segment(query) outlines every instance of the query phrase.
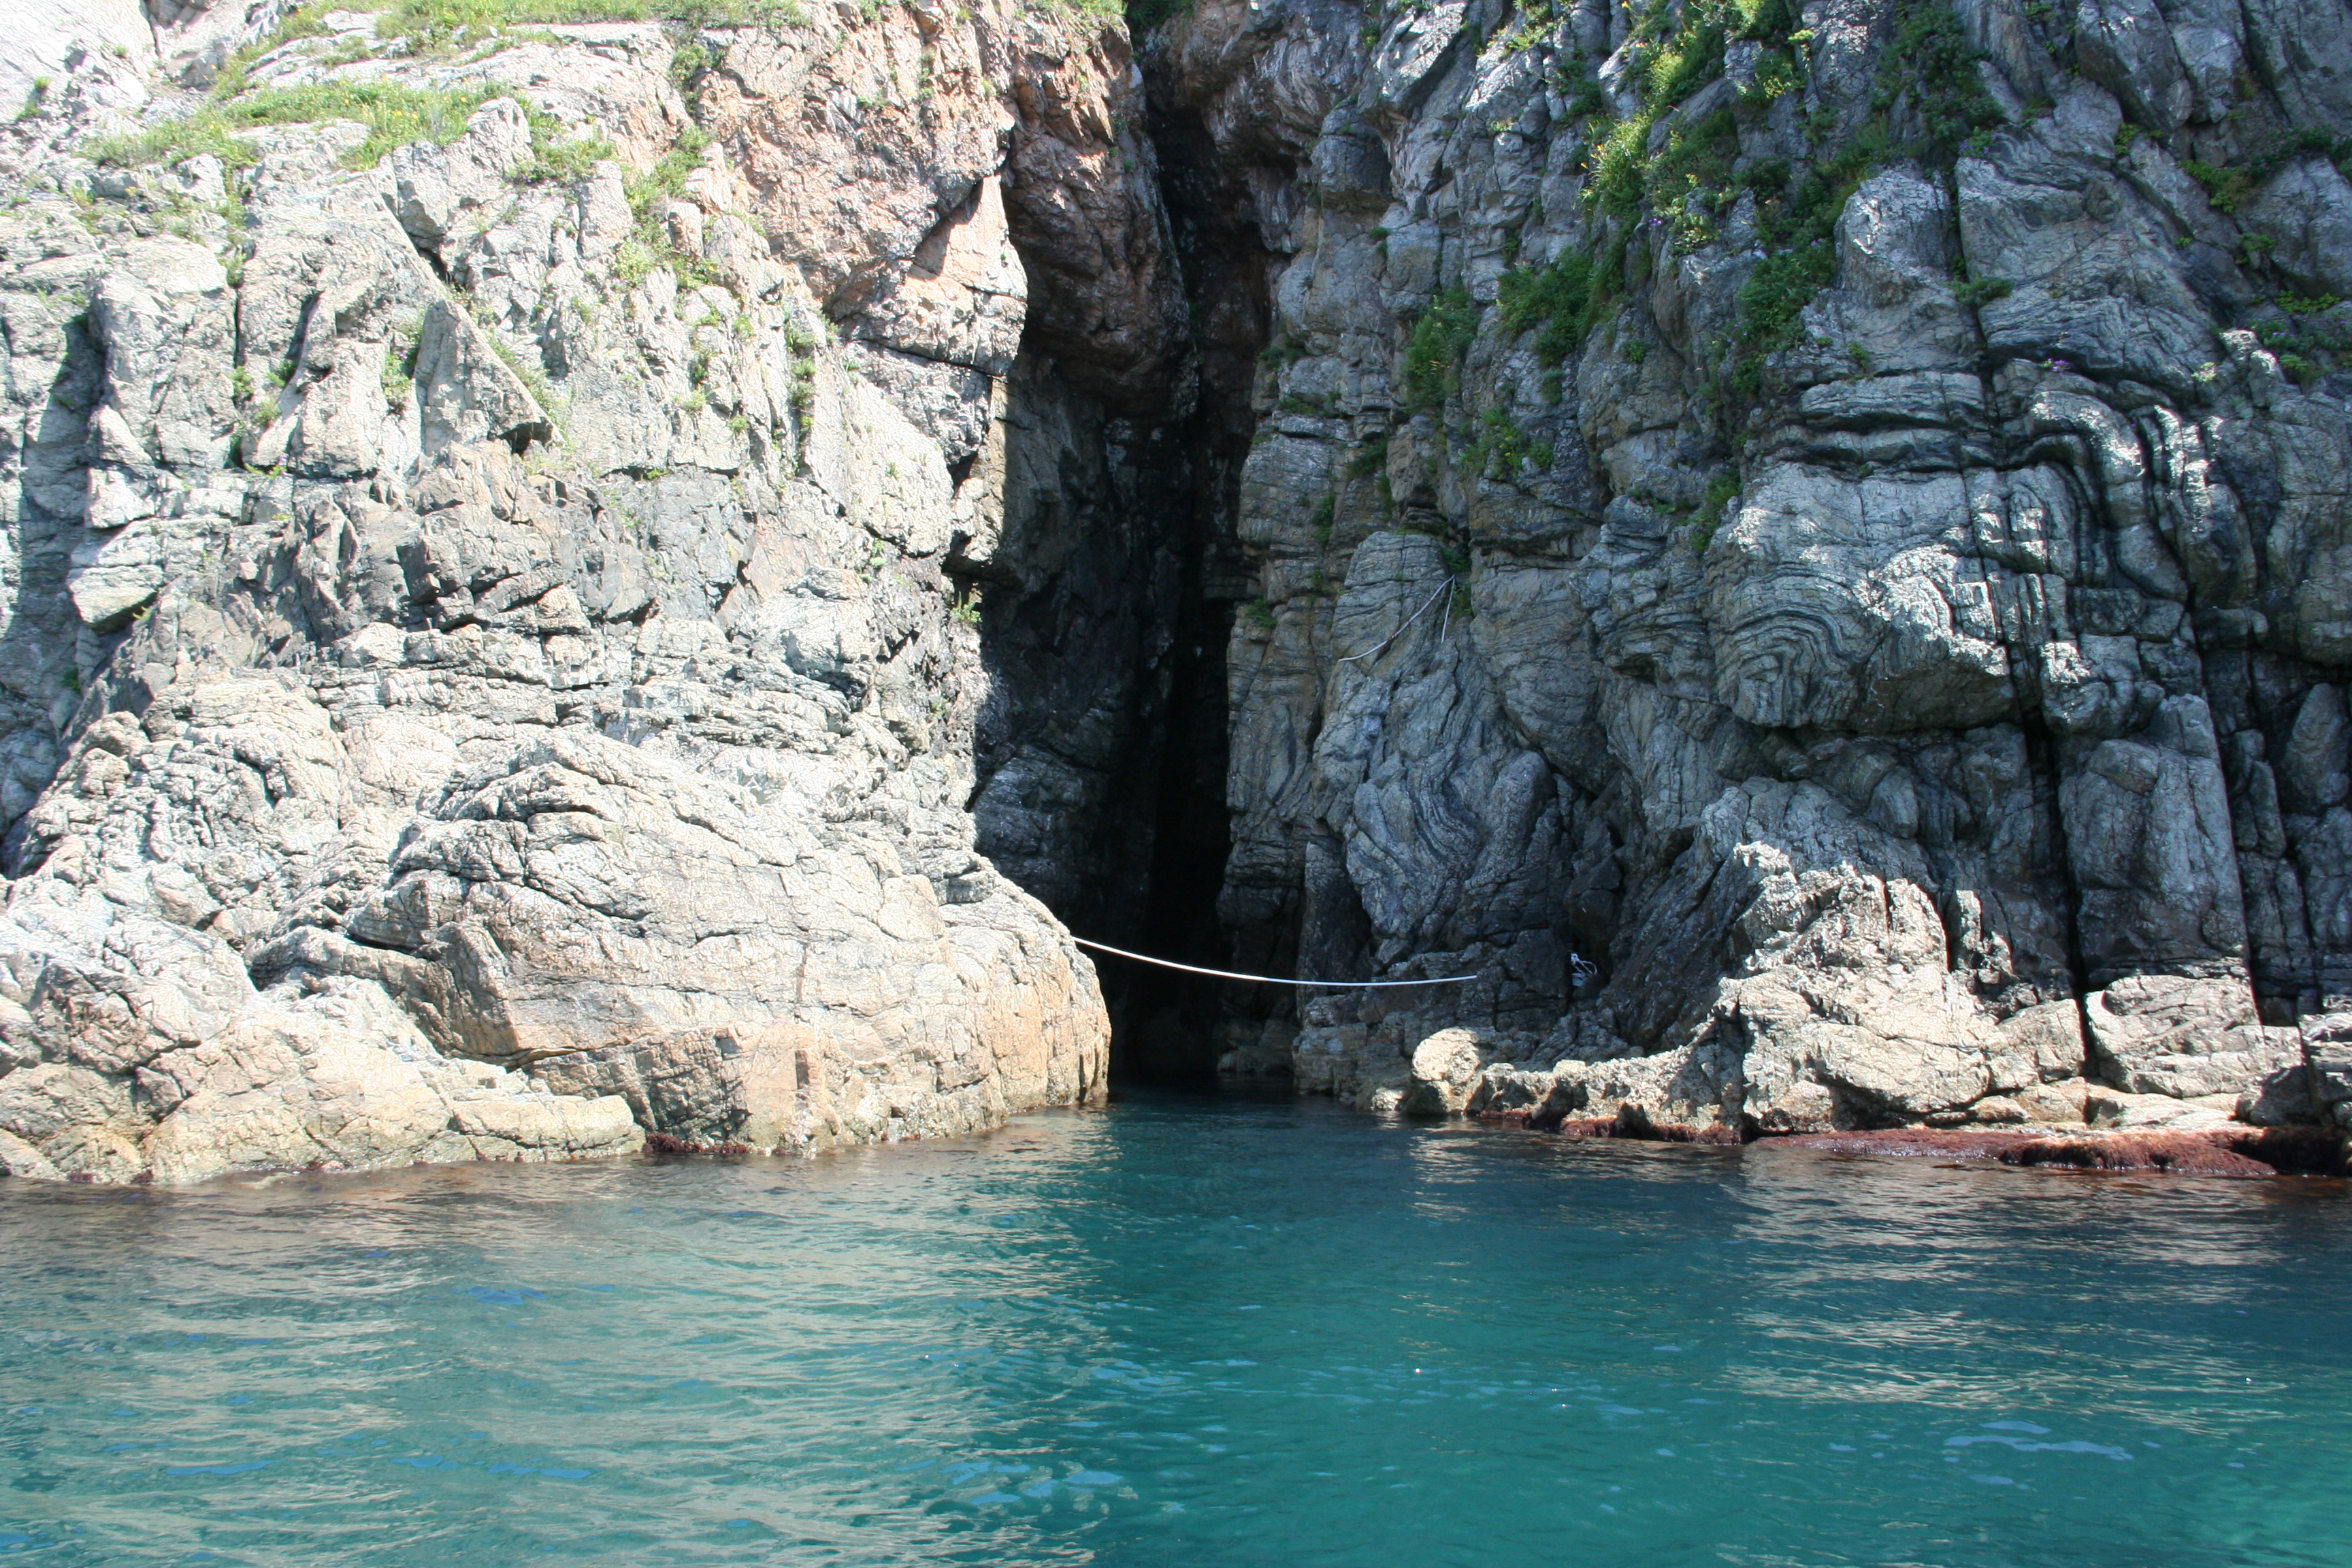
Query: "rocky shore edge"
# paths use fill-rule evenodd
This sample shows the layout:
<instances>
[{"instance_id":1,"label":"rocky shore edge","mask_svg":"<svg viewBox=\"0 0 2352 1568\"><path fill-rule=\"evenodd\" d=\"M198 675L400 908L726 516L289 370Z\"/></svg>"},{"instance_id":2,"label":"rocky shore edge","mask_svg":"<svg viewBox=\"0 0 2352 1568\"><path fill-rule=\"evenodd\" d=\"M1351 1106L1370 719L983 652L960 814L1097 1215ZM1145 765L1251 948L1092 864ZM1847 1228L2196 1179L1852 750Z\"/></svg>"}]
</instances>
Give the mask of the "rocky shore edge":
<instances>
[{"instance_id":1,"label":"rocky shore edge","mask_svg":"<svg viewBox=\"0 0 2352 1568\"><path fill-rule=\"evenodd\" d=\"M1609 1139L1735 1146L1755 1143L1850 1155L1991 1163L2022 1168L2249 1178L2292 1176L2352 1177L2352 1142L2322 1127L2212 1128L2190 1131L1895 1129L1744 1137L1733 1127L1654 1122L1637 1108L1626 1107L1609 1117L1581 1117L1513 1110L1469 1113L1472 1120L1528 1129L1572 1140Z\"/></svg>"}]
</instances>

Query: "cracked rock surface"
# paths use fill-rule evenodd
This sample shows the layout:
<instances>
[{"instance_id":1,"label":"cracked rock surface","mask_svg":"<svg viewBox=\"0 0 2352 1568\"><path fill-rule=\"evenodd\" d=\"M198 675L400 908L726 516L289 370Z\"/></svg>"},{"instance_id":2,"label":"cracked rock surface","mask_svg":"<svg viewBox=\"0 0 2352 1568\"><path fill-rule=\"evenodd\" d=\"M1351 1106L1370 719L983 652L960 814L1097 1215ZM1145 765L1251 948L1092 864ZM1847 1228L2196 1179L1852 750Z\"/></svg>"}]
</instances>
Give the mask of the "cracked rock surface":
<instances>
[{"instance_id":1,"label":"cracked rock surface","mask_svg":"<svg viewBox=\"0 0 2352 1568\"><path fill-rule=\"evenodd\" d=\"M778 1149L953 1132L1104 1093L1110 1012L1064 926L1261 974L1477 980L1458 987L1135 1004L1126 1040L1171 1062L1219 1006L1223 1068L1380 1108L1734 1138L1899 1129L2097 1129L2200 1138L2230 1123L2352 1125L2352 15L2345 2L2022 5L2016 0L1195 1L1133 44L1119 21L1068 5L814 5L788 26L583 21L445 36L370 5L291 14L277 0L24 6L0 34L26 111L0 128L0 1163L30 1174L182 1182L236 1168L609 1153L642 1141Z\"/></svg>"},{"instance_id":2,"label":"cracked rock surface","mask_svg":"<svg viewBox=\"0 0 2352 1568\"><path fill-rule=\"evenodd\" d=\"M1150 183L1117 177L1124 34L1059 12L824 7L786 31L612 22L444 39L394 34L396 11L357 7L278 32L287 6L154 1L91 13L37 8L5 48L53 79L0 138L11 197L0 219L0 521L5 523L0 782L10 879L0 922L0 1163L16 1175L181 1184L235 1170L611 1155L645 1142L797 1149L978 1130L1020 1110L1102 1098L1108 1026L1091 968L1051 914L974 848L972 723L990 689L966 601L1006 538L1008 422L1026 407L1082 423L1094 405L1023 346L1036 258L1123 289L1128 310L1094 362L1108 382L1163 353L1171 319L1157 231ZM318 104L357 84L438 108L388 150ZM205 150L109 151L100 141L254 104ZM1020 209L1060 202L1088 248L1066 257Z\"/></svg>"},{"instance_id":3,"label":"cracked rock surface","mask_svg":"<svg viewBox=\"0 0 2352 1568\"><path fill-rule=\"evenodd\" d=\"M1243 391L1257 417L1233 520L1258 576L1231 641L1233 847L1220 907L1245 970L1394 977L1478 972L1470 988L1328 995L1228 1027L1226 1067L1374 1105L1642 1119L1741 1135L1910 1125L2341 1121L2346 1095L2336 1021L2352 987L2346 699L2352 518L2352 309L2343 304L2352 15L2338 0L2275 6L1829 0L1722 6L1199 1L1144 47L1153 103L1189 132L1255 250L1265 349Z\"/></svg>"}]
</instances>

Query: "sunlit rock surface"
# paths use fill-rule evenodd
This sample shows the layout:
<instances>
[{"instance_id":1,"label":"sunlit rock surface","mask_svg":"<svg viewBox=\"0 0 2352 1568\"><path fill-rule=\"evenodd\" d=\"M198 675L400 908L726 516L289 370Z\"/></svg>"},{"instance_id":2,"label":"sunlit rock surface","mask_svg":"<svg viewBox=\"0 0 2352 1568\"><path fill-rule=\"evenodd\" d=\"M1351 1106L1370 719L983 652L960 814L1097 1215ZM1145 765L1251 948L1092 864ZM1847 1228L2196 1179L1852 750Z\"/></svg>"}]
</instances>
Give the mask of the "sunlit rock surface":
<instances>
[{"instance_id":1,"label":"sunlit rock surface","mask_svg":"<svg viewBox=\"0 0 2352 1568\"><path fill-rule=\"evenodd\" d=\"M1135 97L1122 31L1096 18L993 5L947 13L821 8L786 30L607 23L454 37L394 32L395 13L306 13L205 5L152 7L134 48L109 48L112 14L40 12L6 47L47 82L0 140L13 200L0 218L6 600L0 792L12 879L0 925L0 1161L17 1174L177 1183L238 1169L609 1154L643 1142L793 1148L972 1131L1024 1109L1102 1097L1108 1027L1091 968L1050 913L974 849L972 731L990 688L967 600L1006 534L1008 392L1038 289L1013 239L1129 301L1125 360L1166 355L1173 306L1152 186L1122 174L1117 131ZM1083 420L1087 397L1042 363L1022 372L1031 405ZM225 141L194 153L151 128L226 103ZM417 113L371 140L371 102ZM1060 229L1008 218L1010 209L1068 208Z\"/></svg>"}]
</instances>

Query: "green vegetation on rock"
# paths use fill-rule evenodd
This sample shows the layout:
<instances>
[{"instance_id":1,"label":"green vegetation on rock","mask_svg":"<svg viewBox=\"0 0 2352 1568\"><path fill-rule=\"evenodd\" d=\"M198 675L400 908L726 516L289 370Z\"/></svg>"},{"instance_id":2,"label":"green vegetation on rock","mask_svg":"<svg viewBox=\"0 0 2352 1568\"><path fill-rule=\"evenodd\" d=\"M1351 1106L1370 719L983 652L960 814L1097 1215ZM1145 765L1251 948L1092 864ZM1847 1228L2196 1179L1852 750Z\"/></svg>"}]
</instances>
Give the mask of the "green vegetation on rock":
<instances>
[{"instance_id":1,"label":"green vegetation on rock","mask_svg":"<svg viewBox=\"0 0 2352 1568\"><path fill-rule=\"evenodd\" d=\"M1687 253L1717 241L1721 224L1744 197L1752 197L1756 237L1764 256L1741 289L1732 350L1731 385L1752 396L1760 387L1763 361L1795 340L1801 311L1835 273L1832 230L1844 204L1863 180L1890 156L1907 156L1942 169L2001 121L1947 0L1904 0L1867 117L1849 132L1816 125L1816 141L1839 136L1796 169L1779 158L1739 166L1741 126L1803 80L1812 36L1785 0L1656 0L1634 26L1639 110L1619 121L1598 116L1587 125L1587 199L1597 215L1620 221L1631 235L1623 262L1637 273L1649 263L1641 228L1664 226L1674 253ZM1605 294L1554 263L1555 277L1507 274L1502 299L1508 331L1545 324L1538 352L1555 363L1590 331ZM1674 111L1722 72L1727 46L1736 40L1763 45L1738 101L1689 120ZM1996 298L2003 285L1988 280L1972 303Z\"/></svg>"},{"instance_id":2,"label":"green vegetation on rock","mask_svg":"<svg viewBox=\"0 0 2352 1568\"><path fill-rule=\"evenodd\" d=\"M372 12L377 18L374 37L355 36L324 58L329 63L355 63L396 46L409 58L504 39L519 41L533 27L613 22L662 22L686 29L735 26L802 26L808 17L797 0L350 0L349 4L312 4L292 12L268 38L239 52L223 68L205 100L190 115L91 142L86 153L100 163L121 167L172 163L209 153L233 168L252 163L257 153L240 132L266 126L349 121L366 126L368 137L344 157L347 167L370 167L396 147L425 140L444 144L463 133L470 115L490 100L506 95L522 103L532 127L534 156L515 176L530 181L580 177L613 151L602 136L562 137L556 123L512 89L482 82L427 89L388 80L332 80L282 86L253 86L250 70L269 53L289 43L329 35L324 17L334 11ZM682 60L703 53L689 37L680 49Z\"/></svg>"},{"instance_id":3,"label":"green vegetation on rock","mask_svg":"<svg viewBox=\"0 0 2352 1568\"><path fill-rule=\"evenodd\" d=\"M1407 414L1439 407L1460 388L1462 362L1476 335L1480 312L1465 288L1458 285L1440 292L1415 321L1405 344L1404 405Z\"/></svg>"},{"instance_id":4,"label":"green vegetation on rock","mask_svg":"<svg viewBox=\"0 0 2352 1568\"><path fill-rule=\"evenodd\" d=\"M351 167L370 167L397 146L425 140L443 144L462 134L471 115L492 98L511 95L510 89L485 84L441 89L417 89L387 80L257 89L224 101L212 101L187 117L94 142L85 151L97 162L120 166L173 163L207 153L231 167L250 164L258 154L237 132L262 126L346 121L365 125L369 134L343 161Z\"/></svg>"},{"instance_id":5,"label":"green vegetation on rock","mask_svg":"<svg viewBox=\"0 0 2352 1568\"><path fill-rule=\"evenodd\" d=\"M2336 137L2312 128L2281 138L2263 153L2240 164L2215 165L2191 158L2181 165L2202 186L2211 205L2221 214L2232 214L2283 166L2299 157L2318 156L2329 161L2348 178L2352 178L2352 137Z\"/></svg>"},{"instance_id":6,"label":"green vegetation on rock","mask_svg":"<svg viewBox=\"0 0 2352 1568\"><path fill-rule=\"evenodd\" d=\"M1498 321L1505 332L1513 337L1538 330L1533 352L1546 368L1559 365L1578 350L1611 298L1608 277L1596 268L1591 254L1580 251L1562 255L1543 268L1517 268L1503 275L1497 285Z\"/></svg>"},{"instance_id":7,"label":"green vegetation on rock","mask_svg":"<svg viewBox=\"0 0 2352 1568\"><path fill-rule=\"evenodd\" d=\"M691 28L730 26L806 26L808 15L798 0L377 0L376 4L362 3L312 8L373 11L379 16L378 33L383 39L401 38L418 47L446 47L477 39L497 31L539 26L623 22L673 22Z\"/></svg>"}]
</instances>

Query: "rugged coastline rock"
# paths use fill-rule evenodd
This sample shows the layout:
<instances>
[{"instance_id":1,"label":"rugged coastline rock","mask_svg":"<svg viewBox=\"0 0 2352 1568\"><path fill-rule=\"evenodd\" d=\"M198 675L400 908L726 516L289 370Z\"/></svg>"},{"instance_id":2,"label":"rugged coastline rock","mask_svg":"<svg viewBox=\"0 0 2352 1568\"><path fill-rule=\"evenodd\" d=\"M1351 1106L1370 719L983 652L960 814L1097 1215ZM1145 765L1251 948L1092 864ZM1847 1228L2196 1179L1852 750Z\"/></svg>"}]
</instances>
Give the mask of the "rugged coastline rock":
<instances>
[{"instance_id":1,"label":"rugged coastline rock","mask_svg":"<svg viewBox=\"0 0 2352 1568\"><path fill-rule=\"evenodd\" d=\"M1379 1109L1714 1141L1885 1132L2208 1142L2352 1121L2352 15L2344 2L2047 7L2005 0L1203 1L1117 17L1088 4L517 3L500 22L433 1L112 0L11 16L0 48L24 111L0 130L0 515L1 1166L28 1175L181 1182L231 1169L829 1143L949 1133L1105 1094L1115 1016L1130 1070L1221 1068ZM1475 983L1269 997L1097 977L1065 930L1260 974Z\"/></svg>"},{"instance_id":2,"label":"rugged coastline rock","mask_svg":"<svg viewBox=\"0 0 2352 1568\"><path fill-rule=\"evenodd\" d=\"M1153 233L1150 184L1119 177L1124 34L1097 19L1016 9L823 8L785 27L635 23L436 29L433 7L147 6L143 50L61 12L25 57L59 61L0 141L14 195L0 221L5 394L7 909L0 918L0 1163L16 1174L175 1183L240 1169L595 1155L666 1141L791 1149L961 1131L1104 1094L1108 1024L1090 966L1049 912L974 849L972 731L987 697L974 595L1024 497L1023 424L1102 416L1024 342L1032 242L1067 273L1120 284L1133 321L1093 366L1167 353L1166 283L1079 220L1056 232L1009 219L1003 184Z\"/></svg>"},{"instance_id":3,"label":"rugged coastline rock","mask_svg":"<svg viewBox=\"0 0 2352 1568\"><path fill-rule=\"evenodd\" d=\"M2021 6L2005 0L1519 5L1474 0L1388 8L1201 0L1151 35L1144 57L1155 108L1206 141L1258 247L1268 344L1246 393L1259 416L1234 517L1259 574L1231 645L1234 847L1220 907L1249 969L1391 977L1478 971L1475 987L1325 997L1228 1026L1227 1071L1276 1075L1369 1105L1529 1107L1750 1135L1910 1125L2083 1124L2091 1095L2122 1094L2147 1126L2231 1119L2352 1124L2336 1014L2352 990L2343 564L2352 545L2352 319L2328 238L2352 195L2352 15L2336 0L2276 8Z\"/></svg>"}]
</instances>

